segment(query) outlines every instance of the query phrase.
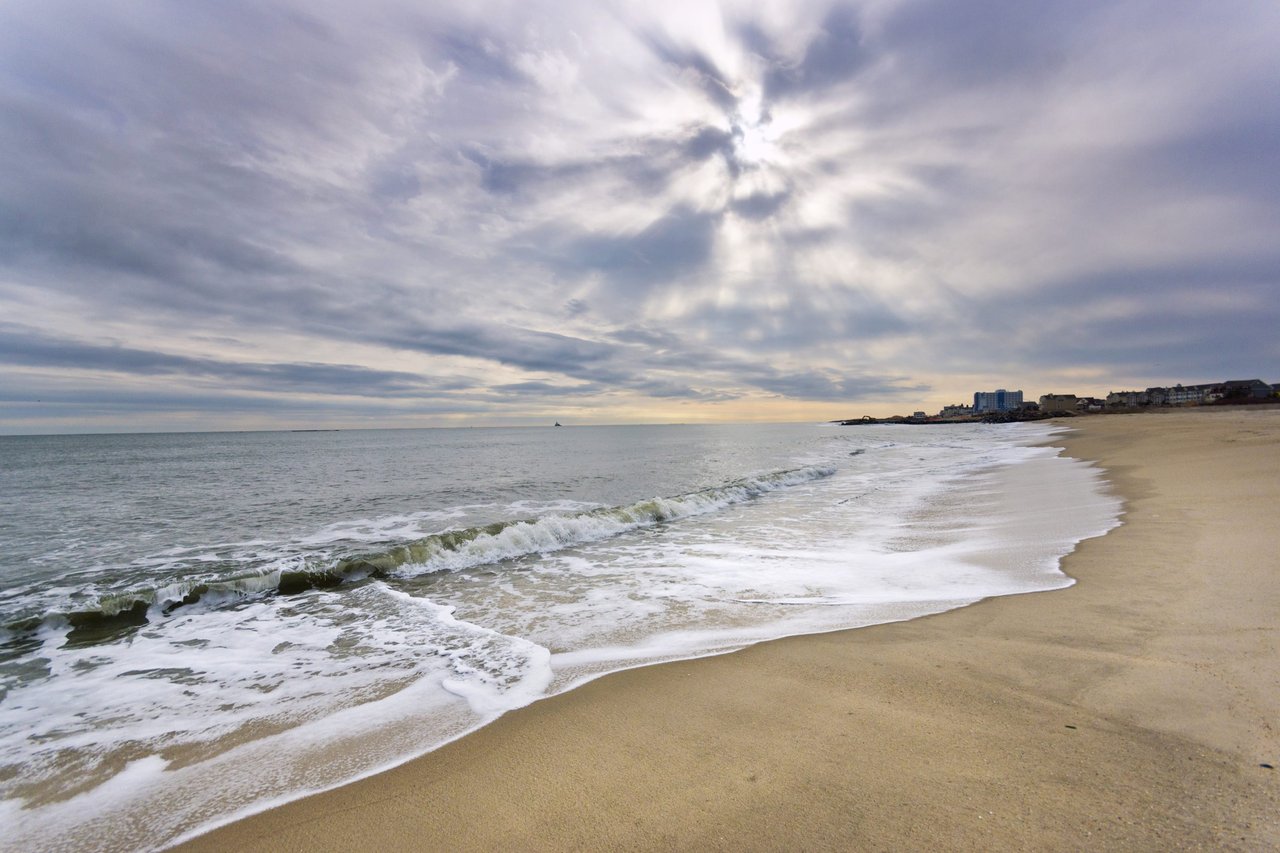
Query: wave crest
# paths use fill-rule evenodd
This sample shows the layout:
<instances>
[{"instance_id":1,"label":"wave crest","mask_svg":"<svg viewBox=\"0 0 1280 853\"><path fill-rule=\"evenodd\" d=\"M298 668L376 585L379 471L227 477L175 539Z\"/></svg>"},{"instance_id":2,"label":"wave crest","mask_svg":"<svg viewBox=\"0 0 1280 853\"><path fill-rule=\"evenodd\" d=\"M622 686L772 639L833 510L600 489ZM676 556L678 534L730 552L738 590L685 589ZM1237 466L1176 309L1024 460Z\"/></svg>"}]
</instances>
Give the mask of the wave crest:
<instances>
[{"instance_id":1,"label":"wave crest","mask_svg":"<svg viewBox=\"0 0 1280 853\"><path fill-rule=\"evenodd\" d=\"M406 577L463 569L600 541L626 532L717 511L773 491L831 476L835 467L811 466L774 472L672 497L657 497L622 506L506 521L438 533L376 552L354 555L322 567L298 558L291 567L243 573L221 579L176 583L160 588L135 590L101 596L93 608L61 612L4 626L10 633L25 634L41 626L68 627L67 642L74 645L109 640L150 622L152 608L158 607L164 615L198 602L213 604L264 594L294 594L312 589L329 589L371 578Z\"/></svg>"}]
</instances>

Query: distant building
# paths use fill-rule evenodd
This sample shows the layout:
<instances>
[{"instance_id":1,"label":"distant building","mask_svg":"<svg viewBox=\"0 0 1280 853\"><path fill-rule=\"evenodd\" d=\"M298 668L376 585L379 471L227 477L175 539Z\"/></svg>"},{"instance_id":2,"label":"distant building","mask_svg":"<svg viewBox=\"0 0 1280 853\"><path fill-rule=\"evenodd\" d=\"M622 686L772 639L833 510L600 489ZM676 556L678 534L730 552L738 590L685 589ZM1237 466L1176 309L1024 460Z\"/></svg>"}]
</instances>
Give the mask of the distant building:
<instances>
[{"instance_id":1,"label":"distant building","mask_svg":"<svg viewBox=\"0 0 1280 853\"><path fill-rule=\"evenodd\" d=\"M1258 379L1250 379L1184 386L1179 384L1171 387L1152 387L1142 391L1111 392L1105 400L1108 408L1132 408L1150 406L1195 406L1215 403L1219 401L1241 401L1266 399L1273 395L1272 386Z\"/></svg>"},{"instance_id":2,"label":"distant building","mask_svg":"<svg viewBox=\"0 0 1280 853\"><path fill-rule=\"evenodd\" d=\"M1021 407L1023 402L1023 394L1022 390L1008 391L1004 389L998 389L992 392L975 392L973 406L974 413L1015 411Z\"/></svg>"},{"instance_id":3,"label":"distant building","mask_svg":"<svg viewBox=\"0 0 1280 853\"><path fill-rule=\"evenodd\" d=\"M1249 380L1231 380L1219 383L1210 383L1187 386L1177 385L1169 388L1151 389L1151 404L1156 405L1183 406L1208 404L1223 400L1265 399L1273 395L1272 387L1258 378Z\"/></svg>"},{"instance_id":4,"label":"distant building","mask_svg":"<svg viewBox=\"0 0 1280 853\"><path fill-rule=\"evenodd\" d=\"M1046 394L1039 397L1039 407L1042 412L1073 412L1077 410L1080 400L1075 394Z\"/></svg>"},{"instance_id":5,"label":"distant building","mask_svg":"<svg viewBox=\"0 0 1280 853\"><path fill-rule=\"evenodd\" d=\"M1226 399L1239 399L1243 398L1264 399L1272 395L1271 386L1257 378L1250 380L1230 380L1222 384L1222 397Z\"/></svg>"},{"instance_id":6,"label":"distant building","mask_svg":"<svg viewBox=\"0 0 1280 853\"><path fill-rule=\"evenodd\" d=\"M1123 391L1117 392L1113 391L1107 395L1106 404L1108 408L1133 408L1150 405L1150 400L1147 391Z\"/></svg>"},{"instance_id":7,"label":"distant building","mask_svg":"<svg viewBox=\"0 0 1280 853\"><path fill-rule=\"evenodd\" d=\"M1211 384L1185 386L1179 385L1164 389L1166 404L1171 406L1196 405L1206 402L1215 385Z\"/></svg>"},{"instance_id":8,"label":"distant building","mask_svg":"<svg viewBox=\"0 0 1280 853\"><path fill-rule=\"evenodd\" d=\"M961 404L956 404L943 407L939 414L939 418L951 418L968 417L974 415L974 410L972 406Z\"/></svg>"}]
</instances>

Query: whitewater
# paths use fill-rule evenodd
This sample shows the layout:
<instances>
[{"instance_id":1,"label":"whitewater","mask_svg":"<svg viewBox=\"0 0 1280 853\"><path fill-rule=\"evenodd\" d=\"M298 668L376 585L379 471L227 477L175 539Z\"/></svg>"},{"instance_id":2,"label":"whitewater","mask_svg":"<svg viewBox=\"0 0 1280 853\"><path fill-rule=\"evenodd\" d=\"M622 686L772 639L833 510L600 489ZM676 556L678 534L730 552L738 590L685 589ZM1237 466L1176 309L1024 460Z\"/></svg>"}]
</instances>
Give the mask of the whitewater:
<instances>
[{"instance_id":1,"label":"whitewater","mask_svg":"<svg viewBox=\"0 0 1280 853\"><path fill-rule=\"evenodd\" d=\"M154 850L254 811L384 770L472 731L508 711L618 669L731 651L764 640L914 618L1002 595L1049 591L1072 583L1058 565L1077 543L1115 527L1121 510L1099 471L1051 446L1055 428L1042 425L857 426L801 425L582 427L0 438L0 821L11 849Z\"/></svg>"}]
</instances>

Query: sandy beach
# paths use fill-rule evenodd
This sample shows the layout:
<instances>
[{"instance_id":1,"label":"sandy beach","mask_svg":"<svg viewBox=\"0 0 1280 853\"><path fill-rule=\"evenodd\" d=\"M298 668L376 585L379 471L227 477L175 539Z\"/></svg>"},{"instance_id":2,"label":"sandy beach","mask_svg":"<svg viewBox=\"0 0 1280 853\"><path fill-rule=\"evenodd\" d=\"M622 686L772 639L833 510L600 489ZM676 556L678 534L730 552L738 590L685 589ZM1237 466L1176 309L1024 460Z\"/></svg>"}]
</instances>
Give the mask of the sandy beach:
<instances>
[{"instance_id":1,"label":"sandy beach","mask_svg":"<svg viewBox=\"0 0 1280 853\"><path fill-rule=\"evenodd\" d=\"M1000 598L921 620L762 644L733 654L618 673L507 715L493 725L390 772L237 822L180 847L184 850L764 850L1017 849L1056 850L1280 849L1280 769L1280 720L1280 582L1280 409L1206 410L1072 419L1073 433L1054 440L1072 456L1097 461L1125 503L1124 524L1104 537L1086 541L1063 564L1078 584L1060 591Z\"/></svg>"}]
</instances>

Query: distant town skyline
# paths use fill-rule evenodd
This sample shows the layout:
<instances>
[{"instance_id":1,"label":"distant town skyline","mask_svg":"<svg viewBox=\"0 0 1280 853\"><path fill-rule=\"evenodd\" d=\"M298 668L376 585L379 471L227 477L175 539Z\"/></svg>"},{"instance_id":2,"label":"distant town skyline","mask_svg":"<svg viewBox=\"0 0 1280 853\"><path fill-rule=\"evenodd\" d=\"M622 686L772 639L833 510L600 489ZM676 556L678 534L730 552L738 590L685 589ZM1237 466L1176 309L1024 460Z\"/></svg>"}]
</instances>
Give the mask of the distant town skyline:
<instances>
[{"instance_id":1,"label":"distant town skyline","mask_svg":"<svg viewBox=\"0 0 1280 853\"><path fill-rule=\"evenodd\" d=\"M1241 380L1237 379L1202 384L1151 386L1141 390L1109 391L1102 395L1048 392L1025 399L1021 389L1001 389L974 392L972 403L947 404L935 413L917 409L911 412L878 417L867 416L839 418L831 422L846 425L889 423L965 423L974 421L999 422L1010 420L1037 420L1054 416L1165 409L1179 407L1262 404L1280 407L1280 383L1269 383L1260 379Z\"/></svg>"},{"instance_id":2,"label":"distant town skyline","mask_svg":"<svg viewBox=\"0 0 1280 853\"><path fill-rule=\"evenodd\" d=\"M1181 0L764 2L428 4L414 2L104 3L16 0L0 12L0 433L812 420L940 409L999 386L1041 395L1280 375L1280 3Z\"/></svg>"}]
</instances>

